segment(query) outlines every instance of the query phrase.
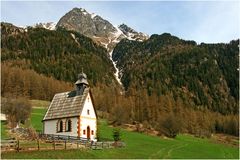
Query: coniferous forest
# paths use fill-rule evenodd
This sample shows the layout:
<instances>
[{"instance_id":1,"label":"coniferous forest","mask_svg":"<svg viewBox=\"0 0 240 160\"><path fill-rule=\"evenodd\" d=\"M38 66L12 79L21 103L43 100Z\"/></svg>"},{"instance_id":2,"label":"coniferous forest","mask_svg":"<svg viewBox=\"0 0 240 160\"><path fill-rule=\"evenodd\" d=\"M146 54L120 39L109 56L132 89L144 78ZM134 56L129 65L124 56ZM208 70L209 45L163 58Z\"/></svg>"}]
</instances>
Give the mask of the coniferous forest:
<instances>
[{"instance_id":1,"label":"coniferous forest","mask_svg":"<svg viewBox=\"0 0 240 160\"><path fill-rule=\"evenodd\" d=\"M97 110L102 111L101 117L106 118L113 123L119 125L127 123L141 123L145 128L157 130L164 133L166 119L176 123L181 133L189 133L197 135L202 134L207 136L213 133L225 133L238 136L239 134L238 110L239 98L239 47L238 49L239 40L234 40L227 44L196 44L196 42L183 40L166 33L161 35L153 35L147 40L142 42L132 41L125 39L118 43L113 52L113 60L117 62L117 67L120 68L122 86L119 85L114 76L115 69L111 61L108 56L107 50L94 43L91 39L73 31L69 31L59 28L55 32L41 28L27 28L27 31L7 23L1 23L1 32L2 36L1 47L1 93L3 97L27 97L31 99L38 99L50 101L55 93L73 90L77 75L83 70L87 75L91 86L95 104Z\"/></svg>"}]
</instances>

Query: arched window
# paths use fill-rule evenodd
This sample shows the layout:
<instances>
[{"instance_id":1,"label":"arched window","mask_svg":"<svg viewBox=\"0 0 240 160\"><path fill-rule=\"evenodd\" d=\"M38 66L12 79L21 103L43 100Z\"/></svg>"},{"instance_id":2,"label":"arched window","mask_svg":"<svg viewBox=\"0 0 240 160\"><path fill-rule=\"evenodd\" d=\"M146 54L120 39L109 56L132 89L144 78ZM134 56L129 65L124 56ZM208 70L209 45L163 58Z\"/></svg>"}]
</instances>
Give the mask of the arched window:
<instances>
[{"instance_id":1,"label":"arched window","mask_svg":"<svg viewBox=\"0 0 240 160\"><path fill-rule=\"evenodd\" d=\"M63 132L63 121L61 120L60 119L57 123L57 132Z\"/></svg>"},{"instance_id":2,"label":"arched window","mask_svg":"<svg viewBox=\"0 0 240 160\"><path fill-rule=\"evenodd\" d=\"M94 130L91 130L91 134L94 135Z\"/></svg>"},{"instance_id":3,"label":"arched window","mask_svg":"<svg viewBox=\"0 0 240 160\"><path fill-rule=\"evenodd\" d=\"M72 128L72 121L69 119L67 119L66 122L66 132L71 132Z\"/></svg>"},{"instance_id":4,"label":"arched window","mask_svg":"<svg viewBox=\"0 0 240 160\"><path fill-rule=\"evenodd\" d=\"M87 111L87 115L89 115L90 114L90 110L88 109Z\"/></svg>"}]
</instances>

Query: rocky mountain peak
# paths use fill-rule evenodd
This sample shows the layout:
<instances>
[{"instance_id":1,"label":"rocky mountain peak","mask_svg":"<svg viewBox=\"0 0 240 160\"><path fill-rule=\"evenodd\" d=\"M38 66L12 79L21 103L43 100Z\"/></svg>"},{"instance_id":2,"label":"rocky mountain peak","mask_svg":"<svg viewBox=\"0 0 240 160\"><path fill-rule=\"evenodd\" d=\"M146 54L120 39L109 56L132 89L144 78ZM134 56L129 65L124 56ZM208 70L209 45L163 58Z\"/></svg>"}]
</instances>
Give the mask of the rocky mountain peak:
<instances>
[{"instance_id":1,"label":"rocky mountain peak","mask_svg":"<svg viewBox=\"0 0 240 160\"><path fill-rule=\"evenodd\" d=\"M112 25L110 22L104 19L100 16L93 13L89 13L89 12L82 8L73 8L73 9L64 15L59 21L56 26L56 28L58 27L62 27L68 30L72 30L80 33L91 38L96 42L104 47L108 50L111 51L115 46L118 42L125 38L129 39L130 40L137 40L142 41L149 38L148 37L148 36L140 32L138 32L124 24L117 26Z\"/></svg>"},{"instance_id":2,"label":"rocky mountain peak","mask_svg":"<svg viewBox=\"0 0 240 160\"><path fill-rule=\"evenodd\" d=\"M86 15L89 14L84 8L80 8L74 7L76 8L73 8L70 12L78 14L82 14Z\"/></svg>"},{"instance_id":3,"label":"rocky mountain peak","mask_svg":"<svg viewBox=\"0 0 240 160\"><path fill-rule=\"evenodd\" d=\"M127 24L122 23L122 24L117 27L125 34L130 33L137 33L135 30L126 25Z\"/></svg>"},{"instance_id":4,"label":"rocky mountain peak","mask_svg":"<svg viewBox=\"0 0 240 160\"><path fill-rule=\"evenodd\" d=\"M101 17L93 13L91 14L84 9L82 8L73 8L72 10L67 13L61 18L57 24L57 27L61 27L78 32L82 34L91 38L94 36L103 37L107 37L109 36L109 32L113 32L116 31L116 30L113 25L106 20L105 20Z\"/></svg>"},{"instance_id":5,"label":"rocky mountain peak","mask_svg":"<svg viewBox=\"0 0 240 160\"><path fill-rule=\"evenodd\" d=\"M148 35L141 32L138 32L133 29L125 24L124 23L118 26L118 27L126 36L129 40L133 40L142 41L148 39L149 37Z\"/></svg>"}]
</instances>

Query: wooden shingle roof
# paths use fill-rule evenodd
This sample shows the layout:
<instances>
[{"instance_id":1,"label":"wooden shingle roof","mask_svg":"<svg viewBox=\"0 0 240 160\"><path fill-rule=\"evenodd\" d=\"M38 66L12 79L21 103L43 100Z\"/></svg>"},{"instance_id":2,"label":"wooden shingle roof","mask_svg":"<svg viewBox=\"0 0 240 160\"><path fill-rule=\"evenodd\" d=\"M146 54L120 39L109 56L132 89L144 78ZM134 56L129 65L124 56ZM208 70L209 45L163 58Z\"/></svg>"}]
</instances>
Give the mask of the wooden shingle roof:
<instances>
[{"instance_id":1,"label":"wooden shingle roof","mask_svg":"<svg viewBox=\"0 0 240 160\"><path fill-rule=\"evenodd\" d=\"M55 94L55 95L47 111L43 120L47 120L61 118L78 116L81 114L84 103L87 96L89 92L89 88L85 88L83 95L76 95L76 91L67 92Z\"/></svg>"}]
</instances>

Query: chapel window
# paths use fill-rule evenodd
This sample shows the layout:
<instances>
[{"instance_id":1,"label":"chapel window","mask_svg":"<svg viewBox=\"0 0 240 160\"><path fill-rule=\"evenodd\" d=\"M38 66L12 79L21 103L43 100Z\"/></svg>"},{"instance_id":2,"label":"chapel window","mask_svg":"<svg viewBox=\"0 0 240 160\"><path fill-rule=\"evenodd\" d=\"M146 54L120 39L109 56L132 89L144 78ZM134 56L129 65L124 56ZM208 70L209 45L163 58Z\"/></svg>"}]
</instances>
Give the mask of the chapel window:
<instances>
[{"instance_id":1,"label":"chapel window","mask_svg":"<svg viewBox=\"0 0 240 160\"><path fill-rule=\"evenodd\" d=\"M69 118L66 122L66 130L67 132L71 132L72 126L72 122Z\"/></svg>"},{"instance_id":2,"label":"chapel window","mask_svg":"<svg viewBox=\"0 0 240 160\"><path fill-rule=\"evenodd\" d=\"M60 119L57 123L57 132L63 132L63 121L61 120Z\"/></svg>"}]
</instances>

